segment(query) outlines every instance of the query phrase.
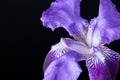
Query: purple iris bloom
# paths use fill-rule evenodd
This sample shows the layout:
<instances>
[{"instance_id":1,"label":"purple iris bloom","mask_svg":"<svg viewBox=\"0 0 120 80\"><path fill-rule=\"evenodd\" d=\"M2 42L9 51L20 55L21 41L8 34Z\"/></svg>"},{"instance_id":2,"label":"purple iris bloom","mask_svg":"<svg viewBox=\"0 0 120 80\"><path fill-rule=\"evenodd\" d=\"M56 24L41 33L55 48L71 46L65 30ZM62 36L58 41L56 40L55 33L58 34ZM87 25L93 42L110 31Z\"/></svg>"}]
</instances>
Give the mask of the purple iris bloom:
<instances>
[{"instance_id":1,"label":"purple iris bloom","mask_svg":"<svg viewBox=\"0 0 120 80\"><path fill-rule=\"evenodd\" d=\"M42 20L44 26L52 29L53 30L57 28L61 27L65 28L74 39L66 38L61 38L60 42L53 46L52 47L47 56L44 63L44 80L77 80L77 79L82 71L78 63L79 61L83 61L84 60L88 69L90 80L115 80L116 75L119 68L119 65L120 55L116 52L110 49L103 45L108 44L115 40L120 39L120 14L115 7L111 0L100 0L99 11L99 16L93 19L89 22L81 17L80 16L80 2L83 0L57 0L51 4L50 8L43 12L41 19L41 22Z\"/></svg>"}]
</instances>

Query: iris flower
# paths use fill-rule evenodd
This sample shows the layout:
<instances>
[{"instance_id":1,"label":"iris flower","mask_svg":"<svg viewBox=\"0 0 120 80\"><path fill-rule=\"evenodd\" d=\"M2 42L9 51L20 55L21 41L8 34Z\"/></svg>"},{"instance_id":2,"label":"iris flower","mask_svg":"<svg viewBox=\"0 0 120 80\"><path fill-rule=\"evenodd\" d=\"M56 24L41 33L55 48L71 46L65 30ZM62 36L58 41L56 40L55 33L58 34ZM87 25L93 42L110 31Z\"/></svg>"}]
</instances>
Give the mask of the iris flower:
<instances>
[{"instance_id":1,"label":"iris flower","mask_svg":"<svg viewBox=\"0 0 120 80\"><path fill-rule=\"evenodd\" d=\"M113 41L116 40L120 39L120 14L117 10L115 6L112 2L111 0L100 0L98 17L94 18L89 22L81 17L80 16L80 2L83 0L57 0L53 2L52 1L50 8L43 12L42 17L40 18L43 23L44 26L53 30L57 28L61 27L65 28L68 32L74 39L68 38L61 38L59 43L56 44L51 47L51 49L46 57L43 68L44 70L44 79L42 80L77 80L77 79L80 75L82 71L81 66L77 63L80 61L85 61L88 71L90 80L115 80L116 75L119 68L119 63L120 57L119 53L116 52L112 50L105 46L105 44L108 44Z\"/></svg>"}]
</instances>

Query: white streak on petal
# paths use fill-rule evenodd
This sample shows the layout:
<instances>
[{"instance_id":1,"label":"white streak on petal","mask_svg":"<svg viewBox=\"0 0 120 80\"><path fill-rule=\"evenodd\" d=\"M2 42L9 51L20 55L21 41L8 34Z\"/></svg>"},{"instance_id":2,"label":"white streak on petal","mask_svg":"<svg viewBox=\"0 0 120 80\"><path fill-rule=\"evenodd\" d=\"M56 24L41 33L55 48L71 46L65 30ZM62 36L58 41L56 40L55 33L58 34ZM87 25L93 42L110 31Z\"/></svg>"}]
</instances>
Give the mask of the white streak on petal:
<instances>
[{"instance_id":1,"label":"white streak on petal","mask_svg":"<svg viewBox=\"0 0 120 80\"><path fill-rule=\"evenodd\" d=\"M89 47L90 45L91 47L92 37L92 28L90 27L89 26L88 31L86 38L86 41Z\"/></svg>"},{"instance_id":2,"label":"white streak on petal","mask_svg":"<svg viewBox=\"0 0 120 80\"><path fill-rule=\"evenodd\" d=\"M98 46L101 42L100 32L97 28L93 34L92 45L93 46Z\"/></svg>"},{"instance_id":3,"label":"white streak on petal","mask_svg":"<svg viewBox=\"0 0 120 80\"><path fill-rule=\"evenodd\" d=\"M100 61L105 62L105 56L99 51L95 53L99 60L102 60Z\"/></svg>"}]
</instances>

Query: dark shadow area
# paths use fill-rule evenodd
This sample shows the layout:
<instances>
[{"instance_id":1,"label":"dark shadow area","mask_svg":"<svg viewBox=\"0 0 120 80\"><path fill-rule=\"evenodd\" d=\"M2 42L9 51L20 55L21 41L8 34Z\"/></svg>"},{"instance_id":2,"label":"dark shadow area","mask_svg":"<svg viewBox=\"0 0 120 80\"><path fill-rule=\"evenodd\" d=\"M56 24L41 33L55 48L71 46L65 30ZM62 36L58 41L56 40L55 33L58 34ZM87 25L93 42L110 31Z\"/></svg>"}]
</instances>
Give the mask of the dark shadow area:
<instances>
[{"instance_id":1,"label":"dark shadow area","mask_svg":"<svg viewBox=\"0 0 120 80\"><path fill-rule=\"evenodd\" d=\"M80 7L81 7L81 16L89 21L95 17L99 16L98 15L99 1L100 0L82 0Z\"/></svg>"},{"instance_id":2,"label":"dark shadow area","mask_svg":"<svg viewBox=\"0 0 120 80\"><path fill-rule=\"evenodd\" d=\"M79 77L78 80L91 80L89 78L88 69L87 69L85 61L80 61L79 64L82 70L82 72Z\"/></svg>"}]
</instances>

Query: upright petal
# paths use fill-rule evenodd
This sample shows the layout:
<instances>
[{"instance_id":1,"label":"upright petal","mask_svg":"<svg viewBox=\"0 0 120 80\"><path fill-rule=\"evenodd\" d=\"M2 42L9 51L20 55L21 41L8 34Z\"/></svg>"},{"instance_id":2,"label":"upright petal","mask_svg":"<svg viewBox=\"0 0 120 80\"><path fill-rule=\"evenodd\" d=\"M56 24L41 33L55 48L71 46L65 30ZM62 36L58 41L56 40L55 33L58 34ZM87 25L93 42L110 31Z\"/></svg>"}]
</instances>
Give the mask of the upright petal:
<instances>
[{"instance_id":1,"label":"upright petal","mask_svg":"<svg viewBox=\"0 0 120 80\"><path fill-rule=\"evenodd\" d=\"M120 28L120 14L117 10L115 6L111 1L112 0L100 0L99 13L99 15L97 19L98 19L98 21L96 25L96 29L97 27L100 31L102 42L103 43L109 43L114 40L120 39L120 30L119 32Z\"/></svg>"},{"instance_id":2,"label":"upright petal","mask_svg":"<svg viewBox=\"0 0 120 80\"><path fill-rule=\"evenodd\" d=\"M53 61L48 67L45 71L44 79L42 80L77 80L77 79L82 71L77 62L76 58L74 57L74 52L69 52L59 58ZM71 56L72 54L73 56Z\"/></svg>"},{"instance_id":3,"label":"upright petal","mask_svg":"<svg viewBox=\"0 0 120 80\"><path fill-rule=\"evenodd\" d=\"M88 24L88 22L80 17L80 4L81 0L56 0L56 1L52 3L50 8L43 12L41 19L41 22L42 20L44 26L47 27L51 28L53 30L60 27L64 27L69 33L69 34L75 38L80 38L81 34L81 29L84 25Z\"/></svg>"},{"instance_id":4,"label":"upright petal","mask_svg":"<svg viewBox=\"0 0 120 80\"><path fill-rule=\"evenodd\" d=\"M101 51L96 52L95 54L90 56L86 61L86 64L88 68L90 79L91 80L115 80L116 75L119 68L119 63L120 55L118 53L111 50L106 47L103 47Z\"/></svg>"}]
</instances>

